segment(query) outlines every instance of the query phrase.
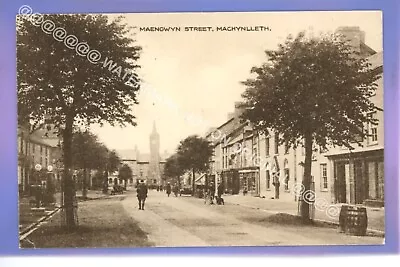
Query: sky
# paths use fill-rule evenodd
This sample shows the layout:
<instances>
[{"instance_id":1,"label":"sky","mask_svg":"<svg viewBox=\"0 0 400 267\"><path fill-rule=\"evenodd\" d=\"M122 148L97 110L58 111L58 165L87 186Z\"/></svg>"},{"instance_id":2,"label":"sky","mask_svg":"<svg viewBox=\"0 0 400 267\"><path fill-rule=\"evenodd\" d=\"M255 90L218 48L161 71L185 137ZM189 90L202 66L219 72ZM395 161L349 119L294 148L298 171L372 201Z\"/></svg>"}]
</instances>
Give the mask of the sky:
<instances>
[{"instance_id":1,"label":"sky","mask_svg":"<svg viewBox=\"0 0 400 267\"><path fill-rule=\"evenodd\" d=\"M139 104L133 107L134 114L137 118L137 126L117 127L93 125L91 128L110 149L133 149L136 145L142 153L149 153L149 137L155 121L160 138L160 153L173 153L182 139L193 134L203 136L208 129L219 126L227 120L228 113L234 111L234 102L240 101L244 86L239 82L251 77L250 71L253 66L257 66L266 61L264 50L276 48L278 44L284 42L289 34L295 35L304 30L318 34L320 32L334 32L339 26L358 26L365 34L365 43L377 52L382 51L382 17L380 11L360 11L314 12L283 12L187 13L142 13L124 14L127 24L138 27L135 29L137 44L143 48L139 63L141 67L139 74L143 81L141 91L138 96ZM265 31L216 31L216 27L248 27L263 26L269 28ZM171 32L140 31L140 27L181 27L181 31ZM185 31L185 27L212 27L213 31Z\"/></svg>"}]
</instances>

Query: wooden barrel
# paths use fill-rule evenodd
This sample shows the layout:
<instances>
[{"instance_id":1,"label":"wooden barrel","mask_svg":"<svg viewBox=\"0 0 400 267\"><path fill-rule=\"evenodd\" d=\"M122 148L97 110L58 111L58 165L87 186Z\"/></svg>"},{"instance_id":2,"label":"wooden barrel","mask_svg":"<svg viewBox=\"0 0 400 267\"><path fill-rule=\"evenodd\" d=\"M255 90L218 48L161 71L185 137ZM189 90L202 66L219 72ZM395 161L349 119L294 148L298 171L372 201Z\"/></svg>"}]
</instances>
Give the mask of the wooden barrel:
<instances>
[{"instance_id":1,"label":"wooden barrel","mask_svg":"<svg viewBox=\"0 0 400 267\"><path fill-rule=\"evenodd\" d=\"M365 207L349 206L347 208L346 227L346 232L357 236L365 236L367 231L368 220L367 215L367 211Z\"/></svg>"}]
</instances>

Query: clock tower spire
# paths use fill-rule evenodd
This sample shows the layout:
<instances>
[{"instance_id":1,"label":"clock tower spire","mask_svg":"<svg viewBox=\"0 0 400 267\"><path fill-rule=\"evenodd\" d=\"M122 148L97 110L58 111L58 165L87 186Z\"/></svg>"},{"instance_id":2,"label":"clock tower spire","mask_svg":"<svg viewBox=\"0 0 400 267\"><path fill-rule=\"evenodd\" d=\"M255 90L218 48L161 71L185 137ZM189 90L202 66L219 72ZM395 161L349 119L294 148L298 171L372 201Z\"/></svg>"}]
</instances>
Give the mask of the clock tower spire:
<instances>
[{"instance_id":1,"label":"clock tower spire","mask_svg":"<svg viewBox=\"0 0 400 267\"><path fill-rule=\"evenodd\" d=\"M160 185L161 183L160 161L159 148L160 144L159 135L156 128L156 124L154 120L152 131L150 135L150 152L149 173L149 178L151 179L149 184Z\"/></svg>"}]
</instances>

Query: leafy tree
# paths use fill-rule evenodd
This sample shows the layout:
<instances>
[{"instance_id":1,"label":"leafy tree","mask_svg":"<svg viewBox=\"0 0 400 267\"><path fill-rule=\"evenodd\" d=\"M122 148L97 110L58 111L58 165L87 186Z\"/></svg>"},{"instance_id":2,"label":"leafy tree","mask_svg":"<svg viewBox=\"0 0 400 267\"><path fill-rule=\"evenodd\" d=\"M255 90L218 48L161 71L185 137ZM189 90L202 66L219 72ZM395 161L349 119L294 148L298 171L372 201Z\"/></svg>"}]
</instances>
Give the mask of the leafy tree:
<instances>
[{"instance_id":1,"label":"leafy tree","mask_svg":"<svg viewBox=\"0 0 400 267\"><path fill-rule=\"evenodd\" d=\"M213 152L213 147L209 141L196 135L188 137L180 142L177 151L179 166L182 166L183 171L192 171L192 194L196 193L195 192L195 173L204 172L209 169L209 162Z\"/></svg>"},{"instance_id":2,"label":"leafy tree","mask_svg":"<svg viewBox=\"0 0 400 267\"><path fill-rule=\"evenodd\" d=\"M72 154L73 164L74 168L78 168L83 170L83 182L82 186L83 198L86 198L87 194L87 179L91 169L100 169L103 165L104 160L99 161L97 156L100 144L98 140L97 136L88 131L83 132L79 131L74 133L73 132L72 147Z\"/></svg>"},{"instance_id":3,"label":"leafy tree","mask_svg":"<svg viewBox=\"0 0 400 267\"><path fill-rule=\"evenodd\" d=\"M112 125L118 124L122 126L126 124L136 125L134 116L131 109L133 105L138 103L136 98L139 87L139 79L135 72L138 67L137 62L139 58L141 48L136 44L130 28L122 22L122 17L113 19L106 15L97 15L76 14L72 15L43 15L43 21L48 20L53 22L56 26L77 37L80 42L88 44L90 48L99 51L101 55L100 60L79 55L75 49L71 49L66 46L65 42L56 40L53 35L45 33L40 26L35 26L32 21L33 16L17 16L17 59L18 109L18 118L23 123L29 121L36 125L45 124L45 117L56 126L63 138L62 144L64 157L64 178L63 176L67 228L72 230L75 226L75 217L73 207L73 183L71 171L72 163L72 135L74 125L108 122ZM114 67L107 67L110 59L114 62Z\"/></svg>"},{"instance_id":4,"label":"leafy tree","mask_svg":"<svg viewBox=\"0 0 400 267\"><path fill-rule=\"evenodd\" d=\"M362 58L346 43L337 35L324 35L308 38L303 31L296 38L288 37L285 43L279 45L278 49L266 51L268 61L259 67L253 67L252 72L256 77L242 82L247 87L242 96L245 100L243 105L246 109L242 117L251 121L260 132L268 132L268 128L280 134L279 143L288 142L289 146L295 147L301 144L305 147L304 175L302 183L305 191L310 190L311 178L311 168L313 143L325 149L329 146L345 146L351 149L360 141L359 137L365 137L369 134L362 127L367 123L377 123L366 114L379 109L369 99L376 89L375 81L379 78L378 73L371 69L366 59ZM305 222L309 222L309 205L302 205L301 215Z\"/></svg>"},{"instance_id":5,"label":"leafy tree","mask_svg":"<svg viewBox=\"0 0 400 267\"><path fill-rule=\"evenodd\" d=\"M119 172L118 175L119 179L125 180L124 181L124 185L126 191L127 181L133 177L132 170L126 163L119 168Z\"/></svg>"},{"instance_id":6,"label":"leafy tree","mask_svg":"<svg viewBox=\"0 0 400 267\"><path fill-rule=\"evenodd\" d=\"M118 170L121 163L121 161L116 151L114 150L107 152L105 170L105 175L103 192L106 193L108 190L108 174L114 172Z\"/></svg>"},{"instance_id":7,"label":"leafy tree","mask_svg":"<svg viewBox=\"0 0 400 267\"><path fill-rule=\"evenodd\" d=\"M164 177L168 177L177 179L179 190L181 187L181 181L180 177L184 174L184 170L182 166L180 164L182 163L180 162L178 154L174 154L167 158L164 169Z\"/></svg>"}]
</instances>

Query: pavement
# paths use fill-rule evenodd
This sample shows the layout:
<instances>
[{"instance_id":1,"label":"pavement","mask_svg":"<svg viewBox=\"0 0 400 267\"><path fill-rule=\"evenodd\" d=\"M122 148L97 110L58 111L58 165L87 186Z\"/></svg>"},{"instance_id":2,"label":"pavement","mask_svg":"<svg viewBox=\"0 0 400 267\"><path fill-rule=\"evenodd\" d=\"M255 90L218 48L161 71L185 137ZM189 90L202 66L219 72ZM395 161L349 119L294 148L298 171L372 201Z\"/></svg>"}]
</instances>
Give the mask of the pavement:
<instances>
[{"instance_id":1,"label":"pavement","mask_svg":"<svg viewBox=\"0 0 400 267\"><path fill-rule=\"evenodd\" d=\"M256 197L248 195L247 196L239 195L225 195L224 198L225 202L250 208L264 211L272 214L283 213L294 215L298 215L298 202L276 199L271 199ZM368 231L379 234L385 234L385 208L371 208L367 207L368 225ZM339 224L339 215L341 204L332 204L325 208L316 208L314 220L337 224Z\"/></svg>"},{"instance_id":2,"label":"pavement","mask_svg":"<svg viewBox=\"0 0 400 267\"><path fill-rule=\"evenodd\" d=\"M58 211L61 206L61 194L62 193L58 192L54 194L56 202L55 205L51 206L45 207L43 212L35 212L30 208L34 207L29 203L31 199L35 199L32 197L24 197L19 199L19 232L21 237L26 233L51 216ZM100 191L96 191L88 190L87 195L87 200L91 200L105 198L109 196L108 194L104 194ZM77 199L82 199L82 192L78 191L76 195Z\"/></svg>"},{"instance_id":3,"label":"pavement","mask_svg":"<svg viewBox=\"0 0 400 267\"><path fill-rule=\"evenodd\" d=\"M128 215L137 222L140 229L147 233L148 240L157 247L188 247L193 246L197 247L208 246L276 246L299 245L354 245L362 244L367 245L384 243L384 237L368 236L353 236L340 233L335 228L299 225L289 225L268 220L275 215L268 214L257 209L250 209L245 206L236 204L227 196L225 205L212 205L204 204L204 200L188 196L176 197L172 196L168 197L162 192L150 191L146 201L145 210L139 210L135 194L130 194L121 202Z\"/></svg>"}]
</instances>

